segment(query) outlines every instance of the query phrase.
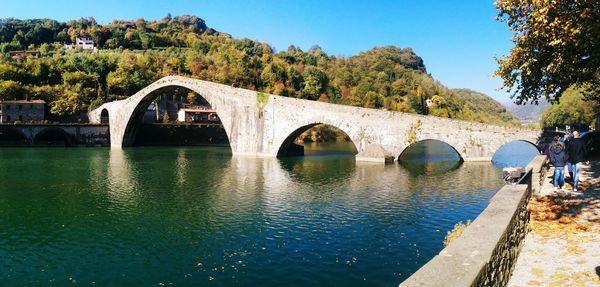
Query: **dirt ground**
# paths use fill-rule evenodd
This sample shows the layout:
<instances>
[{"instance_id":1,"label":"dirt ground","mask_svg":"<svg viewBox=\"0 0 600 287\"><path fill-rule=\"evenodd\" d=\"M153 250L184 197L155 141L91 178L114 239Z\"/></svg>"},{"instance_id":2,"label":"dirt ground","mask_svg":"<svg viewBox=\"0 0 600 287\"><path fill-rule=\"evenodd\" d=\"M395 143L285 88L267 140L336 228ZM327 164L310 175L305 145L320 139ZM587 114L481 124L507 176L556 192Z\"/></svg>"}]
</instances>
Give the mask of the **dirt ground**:
<instances>
[{"instance_id":1,"label":"dirt ground","mask_svg":"<svg viewBox=\"0 0 600 287\"><path fill-rule=\"evenodd\" d=\"M552 170L546 179L540 195L531 199L528 207L531 212L531 231L527 235L508 286L514 287L535 286L600 286L600 159L594 159L592 163L583 167L578 192L573 192L571 184L567 184L567 192L554 192L551 180Z\"/></svg>"}]
</instances>

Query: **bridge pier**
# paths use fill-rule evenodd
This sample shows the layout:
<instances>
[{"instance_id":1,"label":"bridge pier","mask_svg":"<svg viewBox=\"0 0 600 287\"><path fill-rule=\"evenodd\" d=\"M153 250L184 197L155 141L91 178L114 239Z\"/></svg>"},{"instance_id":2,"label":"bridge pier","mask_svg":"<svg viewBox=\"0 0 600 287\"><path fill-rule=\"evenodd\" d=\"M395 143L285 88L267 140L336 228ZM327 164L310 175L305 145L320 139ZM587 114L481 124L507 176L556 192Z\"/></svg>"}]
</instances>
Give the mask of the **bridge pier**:
<instances>
[{"instance_id":1,"label":"bridge pier","mask_svg":"<svg viewBox=\"0 0 600 287\"><path fill-rule=\"evenodd\" d=\"M397 157L396 157L389 151L380 145L375 144L371 144L361 151L356 155L356 161L372 162L385 163L393 163Z\"/></svg>"}]
</instances>

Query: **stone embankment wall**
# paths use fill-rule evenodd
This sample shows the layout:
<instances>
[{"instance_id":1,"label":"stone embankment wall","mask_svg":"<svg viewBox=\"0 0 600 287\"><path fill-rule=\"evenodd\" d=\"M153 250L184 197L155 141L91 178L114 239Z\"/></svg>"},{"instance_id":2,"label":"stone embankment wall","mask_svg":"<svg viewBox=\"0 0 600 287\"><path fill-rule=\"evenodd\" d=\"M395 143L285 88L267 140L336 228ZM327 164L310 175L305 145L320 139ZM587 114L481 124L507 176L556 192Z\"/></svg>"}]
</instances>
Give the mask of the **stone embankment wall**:
<instances>
[{"instance_id":1,"label":"stone embankment wall","mask_svg":"<svg viewBox=\"0 0 600 287\"><path fill-rule=\"evenodd\" d=\"M491 200L487 208L469 225L461 236L444 249L424 266L400 285L400 287L431 286L457 287L462 286L506 286L521 248L523 239L528 231L529 215L527 204L532 194L532 191L539 190L539 178L545 174L546 157L542 155L535 158L527 167L527 175L517 185L505 185Z\"/></svg>"}]
</instances>

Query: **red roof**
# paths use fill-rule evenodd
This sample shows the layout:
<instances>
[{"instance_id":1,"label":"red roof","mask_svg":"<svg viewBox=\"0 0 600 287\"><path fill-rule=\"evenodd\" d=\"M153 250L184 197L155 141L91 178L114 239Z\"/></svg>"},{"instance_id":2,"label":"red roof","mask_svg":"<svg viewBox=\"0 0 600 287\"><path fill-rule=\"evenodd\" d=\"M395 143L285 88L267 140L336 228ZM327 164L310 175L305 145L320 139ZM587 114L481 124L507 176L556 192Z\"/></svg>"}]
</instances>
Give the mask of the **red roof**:
<instances>
[{"instance_id":1,"label":"red roof","mask_svg":"<svg viewBox=\"0 0 600 287\"><path fill-rule=\"evenodd\" d=\"M0 104L43 104L47 103L43 100L7 100L3 101L0 101Z\"/></svg>"}]
</instances>

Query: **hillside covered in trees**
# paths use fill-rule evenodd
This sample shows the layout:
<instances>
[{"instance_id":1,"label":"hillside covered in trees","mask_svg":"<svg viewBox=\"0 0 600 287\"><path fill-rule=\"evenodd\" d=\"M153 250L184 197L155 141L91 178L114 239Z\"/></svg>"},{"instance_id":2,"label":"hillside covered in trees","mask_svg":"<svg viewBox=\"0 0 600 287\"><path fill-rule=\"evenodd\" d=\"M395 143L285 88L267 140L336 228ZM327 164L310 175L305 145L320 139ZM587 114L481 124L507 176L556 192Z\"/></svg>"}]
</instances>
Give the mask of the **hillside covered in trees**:
<instances>
[{"instance_id":1,"label":"hillside covered in trees","mask_svg":"<svg viewBox=\"0 0 600 287\"><path fill-rule=\"evenodd\" d=\"M292 45L285 51L276 52L269 44L247 39L237 39L208 27L201 18L186 15L173 17L169 15L158 21L126 21L116 20L106 25L100 25L92 18L75 20L64 23L48 19L19 20L15 19L0 19L0 99L42 99L48 102L53 115L78 115L107 101L125 98L165 75L181 75L279 95L349 105L431 115L503 125L518 125L518 119L508 113L502 105L483 94L467 90L452 90L445 87L428 74L422 59L410 48L390 46L375 48L351 57L337 57L329 55L316 46L306 51ZM76 49L66 49L65 44L73 43L77 37L91 37L100 51L94 53ZM28 57L24 59L12 59L8 53L17 50L39 50L40 57Z\"/></svg>"}]
</instances>

